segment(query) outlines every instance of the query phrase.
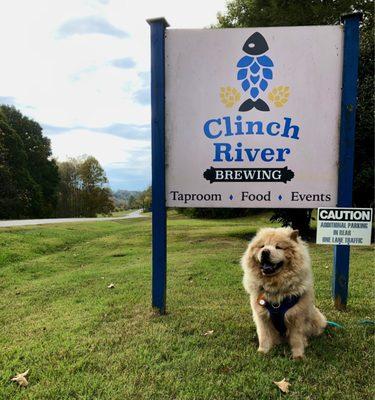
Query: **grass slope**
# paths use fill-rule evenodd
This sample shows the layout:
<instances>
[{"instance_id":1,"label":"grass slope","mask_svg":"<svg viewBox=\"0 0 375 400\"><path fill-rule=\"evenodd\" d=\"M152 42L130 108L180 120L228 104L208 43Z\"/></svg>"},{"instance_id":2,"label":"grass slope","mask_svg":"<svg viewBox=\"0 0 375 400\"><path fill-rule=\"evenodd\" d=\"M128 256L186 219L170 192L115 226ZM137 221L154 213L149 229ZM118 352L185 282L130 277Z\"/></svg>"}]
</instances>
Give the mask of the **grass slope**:
<instances>
[{"instance_id":1,"label":"grass slope","mask_svg":"<svg viewBox=\"0 0 375 400\"><path fill-rule=\"evenodd\" d=\"M350 303L347 313L333 310L330 294L330 279L332 267L332 247L310 245L314 268L318 305L329 319L344 324L346 328L330 337L325 335L312 341L307 350L307 360L293 363L287 346L277 347L269 357L256 354L257 342L247 298L241 285L241 271L238 262L248 240L258 227L269 224L267 215L244 219L223 221L189 220L172 213L169 218L168 315L159 318L150 311L150 218L119 221L5 229L0 229L0 399L177 399L181 400L230 399L370 399L373 394L374 346L372 329L358 324L358 320L373 316L373 252L371 247L352 247L350 286ZM30 368L29 385L26 389L18 388L9 378ZM282 395L272 382L285 378L291 382L290 394ZM215 331L210 337L202 334L209 330ZM106 288L110 282L116 283L114 289Z\"/></svg>"}]
</instances>

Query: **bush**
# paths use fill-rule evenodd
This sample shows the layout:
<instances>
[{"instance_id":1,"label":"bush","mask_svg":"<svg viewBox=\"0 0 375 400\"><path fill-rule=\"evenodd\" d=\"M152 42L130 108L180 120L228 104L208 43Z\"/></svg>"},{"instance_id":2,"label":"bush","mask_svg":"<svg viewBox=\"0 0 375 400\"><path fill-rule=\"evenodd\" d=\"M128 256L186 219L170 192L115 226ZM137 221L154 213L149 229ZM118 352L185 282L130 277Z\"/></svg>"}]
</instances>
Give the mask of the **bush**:
<instances>
[{"instance_id":1,"label":"bush","mask_svg":"<svg viewBox=\"0 0 375 400\"><path fill-rule=\"evenodd\" d=\"M234 208L178 208L177 211L179 213L187 216L191 218L221 219L237 218L246 216L251 214L258 213L262 210L258 209Z\"/></svg>"}]
</instances>

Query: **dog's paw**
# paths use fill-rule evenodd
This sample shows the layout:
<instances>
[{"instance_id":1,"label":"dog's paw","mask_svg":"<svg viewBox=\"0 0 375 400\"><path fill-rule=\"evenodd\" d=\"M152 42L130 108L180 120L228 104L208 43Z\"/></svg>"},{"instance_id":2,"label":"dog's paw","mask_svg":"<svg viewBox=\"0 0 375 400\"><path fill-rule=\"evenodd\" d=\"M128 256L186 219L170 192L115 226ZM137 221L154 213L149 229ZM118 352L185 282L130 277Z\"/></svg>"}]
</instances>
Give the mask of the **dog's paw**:
<instances>
[{"instance_id":1,"label":"dog's paw","mask_svg":"<svg viewBox=\"0 0 375 400\"><path fill-rule=\"evenodd\" d=\"M259 347L257 350L258 353L265 354L269 353L270 349L268 348L263 347Z\"/></svg>"},{"instance_id":2,"label":"dog's paw","mask_svg":"<svg viewBox=\"0 0 375 400\"><path fill-rule=\"evenodd\" d=\"M297 361L301 361L305 359L305 358L304 354L296 353L298 354L293 354L292 356L293 360Z\"/></svg>"}]
</instances>

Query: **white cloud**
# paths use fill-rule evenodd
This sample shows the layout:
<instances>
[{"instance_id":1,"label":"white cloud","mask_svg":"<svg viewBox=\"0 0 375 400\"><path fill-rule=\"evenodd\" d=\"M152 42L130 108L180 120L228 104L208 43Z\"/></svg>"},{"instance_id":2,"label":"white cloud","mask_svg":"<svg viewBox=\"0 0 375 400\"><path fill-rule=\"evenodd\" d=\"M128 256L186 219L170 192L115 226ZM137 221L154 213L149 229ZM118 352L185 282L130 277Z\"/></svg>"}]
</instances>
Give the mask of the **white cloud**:
<instances>
[{"instance_id":1,"label":"white cloud","mask_svg":"<svg viewBox=\"0 0 375 400\"><path fill-rule=\"evenodd\" d=\"M71 157L77 157L85 154L94 156L102 165L106 167L120 164L129 168L137 168L138 166L133 164L134 160L134 155L138 154L137 161L143 162L149 159L150 145L149 141L122 138L122 137L100 132L95 132L83 129L73 129L66 132L50 136L53 153L56 158L60 161L64 161Z\"/></svg>"},{"instance_id":2,"label":"white cloud","mask_svg":"<svg viewBox=\"0 0 375 400\"><path fill-rule=\"evenodd\" d=\"M88 17L73 18L65 22L59 27L58 32L59 37L66 37L74 35L97 34L107 35L116 37L121 38L128 37L128 33L122 30L117 28L104 19L99 16L86 16Z\"/></svg>"}]
</instances>

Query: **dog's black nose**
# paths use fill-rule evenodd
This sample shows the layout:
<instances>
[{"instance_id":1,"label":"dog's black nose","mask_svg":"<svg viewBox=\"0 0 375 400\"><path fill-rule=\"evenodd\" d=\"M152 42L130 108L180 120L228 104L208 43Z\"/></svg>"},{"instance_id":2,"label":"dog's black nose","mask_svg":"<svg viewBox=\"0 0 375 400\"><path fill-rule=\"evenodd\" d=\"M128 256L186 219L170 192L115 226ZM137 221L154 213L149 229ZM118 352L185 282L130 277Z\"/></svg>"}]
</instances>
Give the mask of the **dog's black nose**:
<instances>
[{"instance_id":1,"label":"dog's black nose","mask_svg":"<svg viewBox=\"0 0 375 400\"><path fill-rule=\"evenodd\" d=\"M264 263L269 261L270 259L270 250L266 249L265 248L262 252L261 257L261 261Z\"/></svg>"}]
</instances>

